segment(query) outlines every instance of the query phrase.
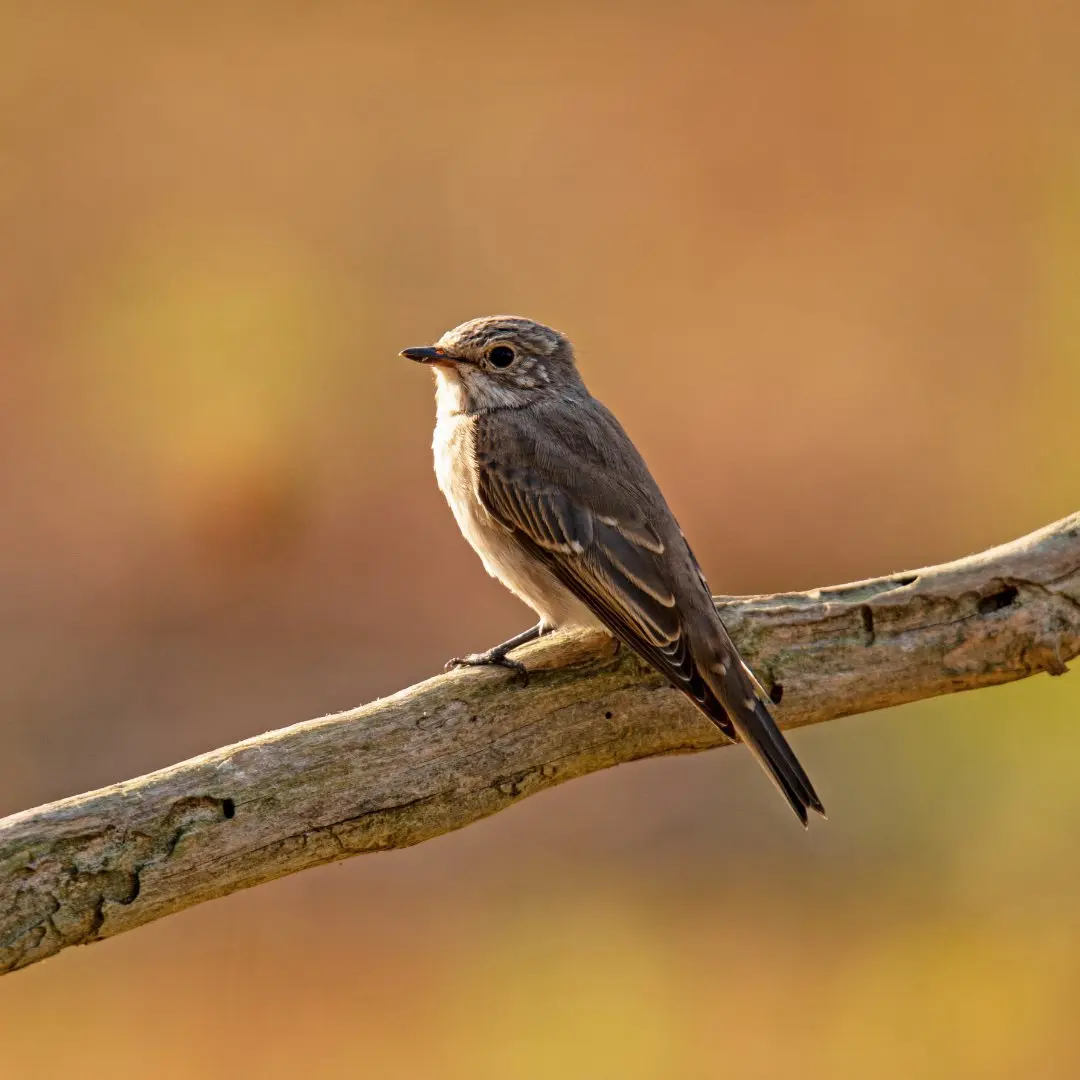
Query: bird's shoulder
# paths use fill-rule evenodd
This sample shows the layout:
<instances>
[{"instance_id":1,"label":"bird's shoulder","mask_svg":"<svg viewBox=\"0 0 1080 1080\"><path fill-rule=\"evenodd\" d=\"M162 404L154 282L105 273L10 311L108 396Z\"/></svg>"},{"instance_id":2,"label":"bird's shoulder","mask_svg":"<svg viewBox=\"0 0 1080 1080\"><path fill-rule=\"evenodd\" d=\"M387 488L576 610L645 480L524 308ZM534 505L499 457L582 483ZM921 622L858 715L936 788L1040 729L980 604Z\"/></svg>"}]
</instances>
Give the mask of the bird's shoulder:
<instances>
[{"instance_id":1,"label":"bird's shoulder","mask_svg":"<svg viewBox=\"0 0 1080 1080\"><path fill-rule=\"evenodd\" d=\"M566 399L553 397L523 409L495 411L475 417L471 433L472 448L478 467L533 486L555 485L565 494L611 514L623 507L667 512L666 504L644 460L616 417L600 402L588 395Z\"/></svg>"},{"instance_id":2,"label":"bird's shoulder","mask_svg":"<svg viewBox=\"0 0 1080 1080\"><path fill-rule=\"evenodd\" d=\"M637 450L612 414L594 399L540 408L501 411L476 416L472 433L477 493L488 512L512 531L524 533L543 546L573 554L596 549L596 545L637 549L635 561L643 558L651 564L672 544L682 542L678 526ZM663 576L663 569L658 561L648 576Z\"/></svg>"}]
</instances>

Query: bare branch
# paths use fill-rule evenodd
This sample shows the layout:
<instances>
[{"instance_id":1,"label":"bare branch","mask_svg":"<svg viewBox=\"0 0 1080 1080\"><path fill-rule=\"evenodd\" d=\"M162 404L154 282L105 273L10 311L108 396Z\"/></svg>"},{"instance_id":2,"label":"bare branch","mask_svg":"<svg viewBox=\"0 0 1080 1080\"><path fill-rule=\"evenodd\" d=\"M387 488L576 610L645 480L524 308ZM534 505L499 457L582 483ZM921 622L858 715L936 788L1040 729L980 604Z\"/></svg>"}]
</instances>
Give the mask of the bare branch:
<instances>
[{"instance_id":1,"label":"bare branch","mask_svg":"<svg viewBox=\"0 0 1080 1080\"><path fill-rule=\"evenodd\" d=\"M724 738L660 678L602 636L559 634L522 652L534 676L524 689L506 671L460 671L434 678L364 707L267 733L130 781L14 815L0 822L0 973L24 967L73 945L100 940L218 896L351 855L412 845L462 827L535 792L608 766L649 756L702 750L722 744ZM731 634L774 697L783 696L776 715L784 727L799 726L942 694L1009 682L1044 670L1059 675L1080 651L1080 513L1009 544L950 564L812 592L718 600Z\"/></svg>"}]
</instances>

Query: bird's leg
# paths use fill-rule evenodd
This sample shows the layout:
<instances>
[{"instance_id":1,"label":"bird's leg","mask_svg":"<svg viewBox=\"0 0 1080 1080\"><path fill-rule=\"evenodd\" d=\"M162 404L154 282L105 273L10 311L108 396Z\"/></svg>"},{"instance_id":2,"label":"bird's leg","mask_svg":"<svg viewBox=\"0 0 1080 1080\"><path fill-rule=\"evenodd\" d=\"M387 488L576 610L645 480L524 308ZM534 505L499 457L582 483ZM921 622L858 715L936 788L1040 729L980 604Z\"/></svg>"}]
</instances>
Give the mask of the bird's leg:
<instances>
[{"instance_id":1,"label":"bird's leg","mask_svg":"<svg viewBox=\"0 0 1080 1080\"><path fill-rule=\"evenodd\" d=\"M484 666L489 665L507 667L518 673L524 684L528 684L528 672L523 662L508 658L507 653L520 646L537 639L550 630L541 622L523 632L484 652L471 654L463 657L456 657L448 661L445 666L446 671L463 666Z\"/></svg>"}]
</instances>

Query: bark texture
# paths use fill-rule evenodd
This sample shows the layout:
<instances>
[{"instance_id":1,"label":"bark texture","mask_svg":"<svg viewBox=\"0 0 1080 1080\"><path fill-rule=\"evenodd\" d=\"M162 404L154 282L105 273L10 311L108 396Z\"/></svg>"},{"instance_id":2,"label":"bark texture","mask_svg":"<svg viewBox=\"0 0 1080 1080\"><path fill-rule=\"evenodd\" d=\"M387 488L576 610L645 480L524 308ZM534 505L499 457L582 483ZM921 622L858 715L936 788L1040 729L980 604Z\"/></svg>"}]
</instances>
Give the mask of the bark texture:
<instances>
[{"instance_id":1,"label":"bark texture","mask_svg":"<svg viewBox=\"0 0 1080 1080\"><path fill-rule=\"evenodd\" d=\"M0 973L14 971L75 945L103 939L212 898L333 860L420 843L490 815L533 793L599 769L644 757L709 749L727 741L675 691L626 650L616 650L604 636L559 634L519 652L533 674L527 688L503 670L463 670L440 676L359 708L264 734L138 778L23 812L0 821ZM950 564L802 593L716 599L733 637L775 701L779 724L791 728L943 694L999 684L1039 673L1063 674L1067 661L1080 654L1080 513L1019 540Z\"/></svg>"}]
</instances>

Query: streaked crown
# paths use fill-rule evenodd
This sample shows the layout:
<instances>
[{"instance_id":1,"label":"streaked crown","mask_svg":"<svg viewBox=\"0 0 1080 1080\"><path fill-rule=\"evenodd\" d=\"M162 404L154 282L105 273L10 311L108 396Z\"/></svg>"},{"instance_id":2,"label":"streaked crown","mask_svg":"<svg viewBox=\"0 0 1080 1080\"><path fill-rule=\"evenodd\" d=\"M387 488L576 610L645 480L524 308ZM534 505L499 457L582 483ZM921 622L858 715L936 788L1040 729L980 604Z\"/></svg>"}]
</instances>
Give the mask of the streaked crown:
<instances>
[{"instance_id":1,"label":"streaked crown","mask_svg":"<svg viewBox=\"0 0 1080 1080\"><path fill-rule=\"evenodd\" d=\"M541 358L553 356L563 351L572 362L573 354L569 340L555 329L521 316L497 315L477 318L465 322L443 334L438 343L447 353L466 359L478 359L492 348L502 344L518 349L523 353Z\"/></svg>"}]
</instances>

